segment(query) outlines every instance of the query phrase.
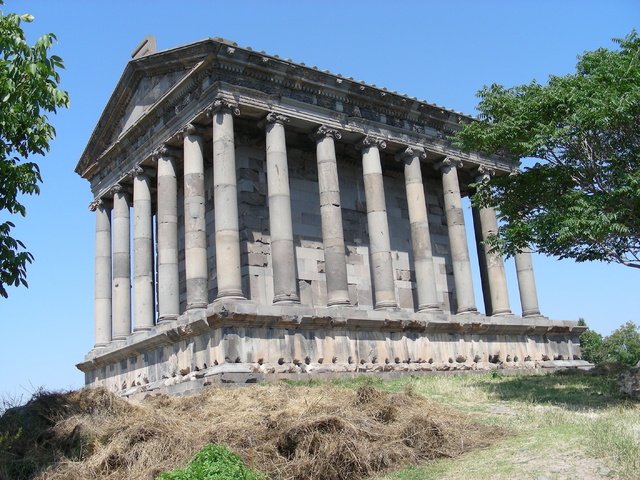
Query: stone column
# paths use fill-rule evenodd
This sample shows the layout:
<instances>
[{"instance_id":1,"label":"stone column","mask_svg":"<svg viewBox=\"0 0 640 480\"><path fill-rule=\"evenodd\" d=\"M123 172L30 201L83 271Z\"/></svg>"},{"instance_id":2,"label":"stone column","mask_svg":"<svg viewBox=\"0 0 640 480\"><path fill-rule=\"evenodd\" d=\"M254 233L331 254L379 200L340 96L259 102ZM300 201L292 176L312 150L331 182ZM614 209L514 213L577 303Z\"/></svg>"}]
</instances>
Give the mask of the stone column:
<instances>
[{"instance_id":1,"label":"stone column","mask_svg":"<svg viewBox=\"0 0 640 480\"><path fill-rule=\"evenodd\" d=\"M111 242L111 201L99 199L90 204L89 209L96 212L96 235L95 268L94 313L95 348L104 347L112 341L112 269Z\"/></svg>"},{"instance_id":2,"label":"stone column","mask_svg":"<svg viewBox=\"0 0 640 480\"><path fill-rule=\"evenodd\" d=\"M178 224L177 201L177 181L175 157L175 153L166 146L156 152L157 166L157 219L158 295L158 322L176 320L179 313L179 278L178 255Z\"/></svg>"},{"instance_id":3,"label":"stone column","mask_svg":"<svg viewBox=\"0 0 640 480\"><path fill-rule=\"evenodd\" d=\"M118 184L112 188L113 196L113 323L113 340L124 340L131 332L131 282L130 259L130 205L129 194L123 186Z\"/></svg>"},{"instance_id":4,"label":"stone column","mask_svg":"<svg viewBox=\"0 0 640 480\"><path fill-rule=\"evenodd\" d=\"M296 287L296 278L290 193L284 123L289 121L287 117L273 113L268 113L266 120L266 157L271 247L271 259L273 272L274 294L273 303L288 302L299 302Z\"/></svg>"},{"instance_id":5,"label":"stone column","mask_svg":"<svg viewBox=\"0 0 640 480\"><path fill-rule=\"evenodd\" d=\"M391 250L380 156L379 150L387 147L384 141L368 136L362 140L362 158L369 239L370 260L373 274L373 280L375 304L375 309L398 307L395 295L394 272L391 255Z\"/></svg>"},{"instance_id":6,"label":"stone column","mask_svg":"<svg viewBox=\"0 0 640 480\"><path fill-rule=\"evenodd\" d=\"M431 311L440 309L437 293L433 261L425 195L421 170L420 160L426 158L425 150L408 147L402 152L396 155L396 159L404 163L404 171L409 218L410 222L418 303L418 311Z\"/></svg>"},{"instance_id":7,"label":"stone column","mask_svg":"<svg viewBox=\"0 0 640 480\"><path fill-rule=\"evenodd\" d=\"M203 145L203 137L196 127L190 124L182 132L183 140L184 172L183 176L184 184L185 260L186 287L187 293L187 310L208 307L208 286L207 247L205 213Z\"/></svg>"},{"instance_id":8,"label":"stone column","mask_svg":"<svg viewBox=\"0 0 640 480\"><path fill-rule=\"evenodd\" d=\"M473 208L474 225L477 243L484 298L487 315L511 314L508 294L506 274L502 256L498 253L491 253L491 248L486 242L490 236L498 234L498 224L494 207L484 207L479 209ZM494 171L482 166L478 170L477 183L488 182Z\"/></svg>"},{"instance_id":9,"label":"stone column","mask_svg":"<svg viewBox=\"0 0 640 480\"><path fill-rule=\"evenodd\" d=\"M216 260L218 292L217 299L226 298L244 298L241 282L240 249L238 209L233 115L239 115L239 110L237 106L219 99L214 101L211 112L213 123L213 170Z\"/></svg>"},{"instance_id":10,"label":"stone column","mask_svg":"<svg viewBox=\"0 0 640 480\"><path fill-rule=\"evenodd\" d=\"M474 294L466 232L461 200L457 171L462 165L461 161L451 158L447 158L436 166L441 169L442 175L444 201L452 260L457 302L457 309L456 313L473 312L477 311Z\"/></svg>"},{"instance_id":11,"label":"stone column","mask_svg":"<svg viewBox=\"0 0 640 480\"><path fill-rule=\"evenodd\" d=\"M341 133L324 125L319 127L315 133L321 218L327 289L327 302L328 306L339 305L350 305L349 299L344 238L341 211L340 193L334 139L341 139Z\"/></svg>"},{"instance_id":12,"label":"stone column","mask_svg":"<svg viewBox=\"0 0 640 480\"><path fill-rule=\"evenodd\" d=\"M150 185L150 178L142 167L137 167L131 173L133 180L133 195L134 233L133 237L134 255L134 331L148 330L154 326L155 314L154 282L153 267L153 240L152 231L153 227Z\"/></svg>"},{"instance_id":13,"label":"stone column","mask_svg":"<svg viewBox=\"0 0 640 480\"><path fill-rule=\"evenodd\" d=\"M526 249L515 255L515 260L519 290L522 308L522 313L523 317L540 315L536 285L534 274L530 249Z\"/></svg>"}]
</instances>

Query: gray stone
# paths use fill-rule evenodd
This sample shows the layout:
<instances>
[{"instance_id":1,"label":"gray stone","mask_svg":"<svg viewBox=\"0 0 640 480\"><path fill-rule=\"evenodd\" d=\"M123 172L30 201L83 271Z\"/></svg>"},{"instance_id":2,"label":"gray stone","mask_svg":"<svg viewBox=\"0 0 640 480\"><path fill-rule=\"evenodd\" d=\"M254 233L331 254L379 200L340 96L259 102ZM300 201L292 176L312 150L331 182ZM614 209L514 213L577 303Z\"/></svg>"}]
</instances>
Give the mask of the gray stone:
<instances>
[{"instance_id":1,"label":"gray stone","mask_svg":"<svg viewBox=\"0 0 640 480\"><path fill-rule=\"evenodd\" d=\"M480 247L487 314L477 313L461 198L479 167L490 164L496 175L508 175L514 168L510 159L463 152L442 139L466 120L461 114L386 92L381 100L380 90L286 61L256 63L252 52L222 40L211 39L158 53L129 64L75 171L91 182L96 218L95 291L95 347L79 365L87 384L137 396L147 392L185 394L206 384L254 381L268 375L308 376L365 373L590 367L580 358L577 322L551 320L540 315L530 258L525 251L516 260L524 318L509 313L503 262ZM495 212L485 209L476 213L480 241L496 230ZM131 299L131 243L133 247L133 319ZM380 154L386 142L393 154Z\"/></svg>"},{"instance_id":2,"label":"gray stone","mask_svg":"<svg viewBox=\"0 0 640 480\"><path fill-rule=\"evenodd\" d=\"M626 396L630 397L631 399L640 401L640 361L637 366L629 369L621 373L618 379L618 385L621 393Z\"/></svg>"}]
</instances>

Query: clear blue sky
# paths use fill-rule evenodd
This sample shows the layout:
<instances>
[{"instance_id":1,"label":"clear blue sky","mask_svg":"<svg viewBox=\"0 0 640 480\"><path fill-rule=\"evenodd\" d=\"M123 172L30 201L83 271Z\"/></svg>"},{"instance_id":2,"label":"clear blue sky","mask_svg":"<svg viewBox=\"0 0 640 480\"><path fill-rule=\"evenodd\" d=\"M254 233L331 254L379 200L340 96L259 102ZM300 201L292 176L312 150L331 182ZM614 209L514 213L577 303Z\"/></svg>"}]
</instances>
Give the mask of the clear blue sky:
<instances>
[{"instance_id":1,"label":"clear blue sky","mask_svg":"<svg viewBox=\"0 0 640 480\"><path fill-rule=\"evenodd\" d=\"M40 33L55 32L59 40L54 52L64 58L63 86L71 94L71 108L52 118L58 134L47 157L40 160L44 181L41 196L26 199L28 217L17 221L16 236L24 241L37 258L28 271L29 289L10 289L10 299L0 299L0 326L4 343L0 351L0 395L27 397L37 387L56 389L82 386L83 376L74 366L93 345L93 293L94 217L87 208L91 198L88 183L72 171L135 46L148 33L156 36L160 50L219 35L250 47L362 80L467 113L475 113L475 93L482 85L495 82L510 86L535 79L544 82L549 74L561 75L573 71L578 53L600 47L615 47L609 39L622 36L640 26L640 1L578 1L487 1L465 0L415 1L224 1L197 1L185 2L153 0L95 2L83 1L6 1L3 12L31 13L37 18L27 29L31 43ZM583 264L536 256L534 260L542 312L555 320L585 318L591 327L605 335L629 319L640 323L639 271L627 267L597 263ZM519 311L514 269L511 260L508 264L512 308ZM478 305L482 305L479 280L475 284Z\"/></svg>"}]
</instances>

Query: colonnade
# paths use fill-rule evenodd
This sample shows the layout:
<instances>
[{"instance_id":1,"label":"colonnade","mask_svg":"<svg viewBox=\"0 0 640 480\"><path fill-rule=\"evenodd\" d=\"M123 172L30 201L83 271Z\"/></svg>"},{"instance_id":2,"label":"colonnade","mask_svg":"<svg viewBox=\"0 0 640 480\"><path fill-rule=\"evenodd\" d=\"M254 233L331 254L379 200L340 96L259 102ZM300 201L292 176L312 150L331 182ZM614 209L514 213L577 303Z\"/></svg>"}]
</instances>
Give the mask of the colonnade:
<instances>
[{"instance_id":1,"label":"colonnade","mask_svg":"<svg viewBox=\"0 0 640 480\"><path fill-rule=\"evenodd\" d=\"M133 205L133 275L135 332L151 329L156 321L155 305L157 293L157 322L174 320L180 315L178 253L178 188L177 163L182 157L184 202L184 246L187 310L205 308L208 304L207 239L205 216L204 133L202 126L188 124L179 133L183 148L163 146L154 153L156 168L136 167L125 180L113 186L108 194L89 205L96 215L95 298L95 329L96 347L102 347L114 340L123 340L132 333L130 212ZM216 99L209 112L212 123L215 244L218 293L216 299L242 299L240 251L233 116L239 114L238 106ZM270 112L266 117L266 164L274 294L273 303L299 303L294 248L285 128L288 117ZM342 137L338 130L321 125L314 130L328 306L350 305L335 142ZM360 144L365 195L374 304L376 309L394 309L397 303L380 153L387 146L383 140L367 135ZM421 164L426 155L423 149L409 146L395 156L403 164L414 262L418 311L436 311L442 309L438 299ZM457 171L462 165L459 160L447 158L435 166L441 171L443 191L457 302L457 313L476 312L470 260ZM511 314L503 259L484 247L481 257L487 315ZM523 315L538 315L539 311L530 253L524 251L515 257ZM494 209L484 207L473 215L478 219L477 236L482 242L498 230ZM155 179L157 192L157 240L153 236L151 186ZM154 282L154 266L158 275ZM154 265L154 245L157 251Z\"/></svg>"}]
</instances>

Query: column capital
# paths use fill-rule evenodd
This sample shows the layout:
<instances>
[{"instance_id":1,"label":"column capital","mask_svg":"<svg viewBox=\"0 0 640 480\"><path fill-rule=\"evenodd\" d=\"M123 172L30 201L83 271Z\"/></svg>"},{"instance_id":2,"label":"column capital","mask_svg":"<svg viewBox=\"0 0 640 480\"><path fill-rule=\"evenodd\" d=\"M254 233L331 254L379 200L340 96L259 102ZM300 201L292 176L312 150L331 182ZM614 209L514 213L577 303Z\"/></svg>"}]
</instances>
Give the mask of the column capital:
<instances>
[{"instance_id":1,"label":"column capital","mask_svg":"<svg viewBox=\"0 0 640 480\"><path fill-rule=\"evenodd\" d=\"M119 182L115 184L108 190L108 194L113 197L118 193L122 193L129 194L129 187Z\"/></svg>"},{"instance_id":2,"label":"column capital","mask_svg":"<svg viewBox=\"0 0 640 480\"><path fill-rule=\"evenodd\" d=\"M104 198L100 197L89 203L88 208L91 212L95 212L97 209L102 208L112 208L111 201L107 199L102 199Z\"/></svg>"},{"instance_id":3,"label":"column capital","mask_svg":"<svg viewBox=\"0 0 640 480\"><path fill-rule=\"evenodd\" d=\"M421 147L416 147L408 146L402 151L396 154L395 157L396 161L405 162L412 159L416 157L423 160L427 158L426 151Z\"/></svg>"},{"instance_id":4,"label":"column capital","mask_svg":"<svg viewBox=\"0 0 640 480\"><path fill-rule=\"evenodd\" d=\"M238 104L234 102L229 101L223 98L216 98L213 102L207 111L207 116L212 118L214 114L220 111L226 111L231 113L236 116L240 116L240 110Z\"/></svg>"},{"instance_id":5,"label":"column capital","mask_svg":"<svg viewBox=\"0 0 640 480\"><path fill-rule=\"evenodd\" d=\"M276 123L283 124L287 123L291 120L290 119L289 117L278 113L273 112L269 112L271 113L268 113L265 119L268 125L269 124Z\"/></svg>"},{"instance_id":6,"label":"column capital","mask_svg":"<svg viewBox=\"0 0 640 480\"><path fill-rule=\"evenodd\" d=\"M326 125L322 125L312 134L312 138L316 141L326 137L331 137L337 140L341 139L342 135L337 129L332 129Z\"/></svg>"},{"instance_id":7,"label":"column capital","mask_svg":"<svg viewBox=\"0 0 640 480\"><path fill-rule=\"evenodd\" d=\"M131 170L127 174L129 178L134 179L137 177L148 177L146 178L151 177L153 172L148 168L146 168L140 165L137 165Z\"/></svg>"},{"instance_id":8,"label":"column capital","mask_svg":"<svg viewBox=\"0 0 640 480\"><path fill-rule=\"evenodd\" d=\"M199 125L193 123L189 123L185 125L178 131L177 136L180 140L184 140L188 136L192 135L196 135L203 136L204 134L204 128Z\"/></svg>"},{"instance_id":9,"label":"column capital","mask_svg":"<svg viewBox=\"0 0 640 480\"><path fill-rule=\"evenodd\" d=\"M445 159L435 164L434 167L437 170L443 170L447 169L448 170L452 168L462 168L463 164L462 160L456 158L450 157L446 157Z\"/></svg>"},{"instance_id":10,"label":"column capital","mask_svg":"<svg viewBox=\"0 0 640 480\"><path fill-rule=\"evenodd\" d=\"M386 143L383 139L368 135L366 135L356 146L356 148L361 149L372 147L376 147L380 150L384 150L386 147Z\"/></svg>"},{"instance_id":11,"label":"column capital","mask_svg":"<svg viewBox=\"0 0 640 480\"><path fill-rule=\"evenodd\" d=\"M162 157L171 157L175 159L181 158L182 154L182 149L165 144L163 144L155 149L151 154L151 159L156 162Z\"/></svg>"},{"instance_id":12,"label":"column capital","mask_svg":"<svg viewBox=\"0 0 640 480\"><path fill-rule=\"evenodd\" d=\"M477 183L481 183L488 182L495 174L495 169L484 165L480 165L477 169L475 173L475 179Z\"/></svg>"}]
</instances>

